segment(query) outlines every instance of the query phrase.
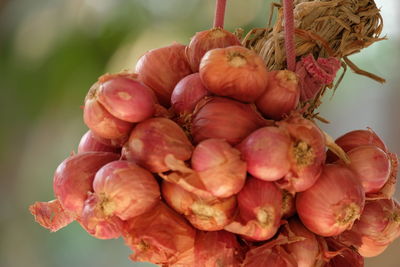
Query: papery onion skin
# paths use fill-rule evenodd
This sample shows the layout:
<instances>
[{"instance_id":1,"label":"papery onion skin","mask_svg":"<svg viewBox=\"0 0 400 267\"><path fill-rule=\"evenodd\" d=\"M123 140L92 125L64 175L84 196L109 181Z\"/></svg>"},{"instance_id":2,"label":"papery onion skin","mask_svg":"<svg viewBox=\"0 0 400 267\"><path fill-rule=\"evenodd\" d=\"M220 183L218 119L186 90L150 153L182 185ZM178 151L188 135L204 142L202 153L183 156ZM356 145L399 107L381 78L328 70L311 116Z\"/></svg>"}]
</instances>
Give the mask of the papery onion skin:
<instances>
[{"instance_id":1,"label":"papery onion skin","mask_svg":"<svg viewBox=\"0 0 400 267\"><path fill-rule=\"evenodd\" d=\"M198 73L194 73L185 77L177 83L172 93L171 98L171 104L173 108L177 113L182 114L187 114L193 112L197 104L201 99L210 94L204 86L202 82Z\"/></svg>"},{"instance_id":2,"label":"papery onion skin","mask_svg":"<svg viewBox=\"0 0 400 267\"><path fill-rule=\"evenodd\" d=\"M279 229L282 213L282 192L274 183L264 181L254 178L248 178L245 185L237 196L238 203L239 215L235 220L235 221L225 227L227 231L241 235L246 239L254 241L262 241L271 238Z\"/></svg>"},{"instance_id":3,"label":"papery onion skin","mask_svg":"<svg viewBox=\"0 0 400 267\"><path fill-rule=\"evenodd\" d=\"M195 258L194 267L205 267L203 266L212 267L228 266L231 267L239 267L243 258L243 249L238 242L235 235L231 233L224 231L220 231L206 232L200 231L196 234L195 247Z\"/></svg>"},{"instance_id":4,"label":"papery onion skin","mask_svg":"<svg viewBox=\"0 0 400 267\"><path fill-rule=\"evenodd\" d=\"M136 65L136 71L138 74L138 79L151 88L155 93L160 103L168 108L170 104L171 95L174 88L179 81L186 76L192 73L191 69L186 59L185 50L186 46L176 43L160 48L151 50L144 54L138 61Z\"/></svg>"},{"instance_id":5,"label":"papery onion skin","mask_svg":"<svg viewBox=\"0 0 400 267\"><path fill-rule=\"evenodd\" d=\"M250 174L259 179L267 181L273 181L278 180L285 176L289 171L291 166L288 155L291 144L290 138L284 131L279 128L270 126L272 127L264 127L257 130L252 133L241 142L238 147L242 154L243 159L247 162L247 169Z\"/></svg>"},{"instance_id":6,"label":"papery onion skin","mask_svg":"<svg viewBox=\"0 0 400 267\"><path fill-rule=\"evenodd\" d=\"M218 97L215 97L210 99L194 114L191 129L191 133L196 144L203 140L211 138L225 139L229 144L234 145L240 143L245 137L255 130L265 125L266 123L251 105L238 102L230 99Z\"/></svg>"},{"instance_id":7,"label":"papery onion skin","mask_svg":"<svg viewBox=\"0 0 400 267\"><path fill-rule=\"evenodd\" d=\"M60 203L58 199L57 199L46 202L36 202L28 208L33 216L35 217L35 221L39 223L43 227L51 231L51 232L55 232L66 226L75 220L76 216L64 210Z\"/></svg>"},{"instance_id":8,"label":"papery onion skin","mask_svg":"<svg viewBox=\"0 0 400 267\"><path fill-rule=\"evenodd\" d=\"M260 246L251 248L247 253L243 263L241 267L257 267L261 266L288 267L298 267L295 258L291 255L284 249L282 245L286 244L290 241L286 238L282 238L279 235L278 238L271 241L267 242Z\"/></svg>"},{"instance_id":9,"label":"papery onion skin","mask_svg":"<svg viewBox=\"0 0 400 267\"><path fill-rule=\"evenodd\" d=\"M366 145L374 145L386 152L388 151L387 147L381 139L371 128L367 130L357 130L351 131L339 137L334 142L341 147L345 152L347 152L359 146ZM338 159L336 155L330 151L328 150L326 162L331 163Z\"/></svg>"},{"instance_id":10,"label":"papery onion skin","mask_svg":"<svg viewBox=\"0 0 400 267\"><path fill-rule=\"evenodd\" d=\"M124 226L124 222L119 218L111 214L106 214L103 209L102 204L102 199L94 194L90 194L86 200L83 208L82 215L78 219L81 226L91 235L99 239L110 239L119 238L123 232Z\"/></svg>"},{"instance_id":11,"label":"papery onion skin","mask_svg":"<svg viewBox=\"0 0 400 267\"><path fill-rule=\"evenodd\" d=\"M129 152L128 153L132 160L141 166L153 172L164 172L169 170L164 161L166 156L170 153L180 160L186 160L190 158L192 153L193 147L185 133L176 123L171 120L164 118L151 118L136 125L136 126L132 131L128 143Z\"/></svg>"},{"instance_id":12,"label":"papery onion skin","mask_svg":"<svg viewBox=\"0 0 400 267\"><path fill-rule=\"evenodd\" d=\"M160 200L160 189L156 180L150 172L140 167L133 163L126 161L121 160L111 162L102 167L96 174L93 183L93 192L98 195L101 201L100 205L106 216L113 215L117 216L123 220L127 220L133 217L138 216L152 209Z\"/></svg>"},{"instance_id":13,"label":"papery onion skin","mask_svg":"<svg viewBox=\"0 0 400 267\"><path fill-rule=\"evenodd\" d=\"M363 209L365 201L365 193L360 182L356 178L354 173L346 167L339 165L329 164L324 166L323 171L317 182L312 187L305 191L297 194L296 199L296 207L298 215L305 226L314 233L325 237L338 235L346 230L351 228L355 220L359 218Z\"/></svg>"},{"instance_id":14,"label":"papery onion skin","mask_svg":"<svg viewBox=\"0 0 400 267\"><path fill-rule=\"evenodd\" d=\"M96 172L104 165L119 158L118 154L107 152L88 152L71 156L62 162L57 168L54 175L53 186L54 193L64 209L79 216L82 211L84 203L87 197L87 193L93 191L92 183Z\"/></svg>"},{"instance_id":15,"label":"papery onion skin","mask_svg":"<svg viewBox=\"0 0 400 267\"><path fill-rule=\"evenodd\" d=\"M124 238L127 245L136 252L129 257L134 261L147 262L162 265L172 265L180 261L183 257L187 258L187 253L193 253L195 237L195 230L180 216L163 203L161 201L156 207L149 212L128 220L125 229ZM185 266L191 266L190 264Z\"/></svg>"},{"instance_id":16,"label":"papery onion skin","mask_svg":"<svg viewBox=\"0 0 400 267\"><path fill-rule=\"evenodd\" d=\"M118 153L119 149L114 146L108 145L104 143L108 140L106 139L102 139L104 140L103 142L99 141L100 137L95 137L92 131L88 130L82 137L78 146L78 153L91 152L109 152Z\"/></svg>"},{"instance_id":17,"label":"papery onion skin","mask_svg":"<svg viewBox=\"0 0 400 267\"><path fill-rule=\"evenodd\" d=\"M315 235L307 229L304 226L297 217L290 219L287 227L291 230L290 231L298 237L301 237L305 239L295 242L289 243L285 245L286 251L295 258L297 263L298 267L322 266L322 258L321 256L322 254L320 250L319 243Z\"/></svg>"},{"instance_id":18,"label":"papery onion skin","mask_svg":"<svg viewBox=\"0 0 400 267\"><path fill-rule=\"evenodd\" d=\"M291 169L285 177L277 182L281 188L285 189L292 193L305 191L309 188L316 182L322 171L322 168L325 161L325 136L317 126L311 121L302 117L299 113L293 113L291 116L284 120L277 123L280 128L288 133L292 141L289 151L289 159L291 163Z\"/></svg>"},{"instance_id":19,"label":"papery onion skin","mask_svg":"<svg viewBox=\"0 0 400 267\"><path fill-rule=\"evenodd\" d=\"M112 77L107 77L104 82L100 82L99 88L97 94L98 101L102 104L104 108L114 116L119 119L133 123L142 121L152 116L155 112L155 97L152 90L131 76L120 74L116 74L114 75L106 75Z\"/></svg>"},{"instance_id":20,"label":"papery onion skin","mask_svg":"<svg viewBox=\"0 0 400 267\"><path fill-rule=\"evenodd\" d=\"M384 251L388 245L400 236L400 206L395 200L389 199L377 200L367 201L363 212L359 220L357 220L352 228L339 236L339 240L348 245L351 245L357 248L360 254L365 257L373 257L378 255Z\"/></svg>"},{"instance_id":21,"label":"papery onion skin","mask_svg":"<svg viewBox=\"0 0 400 267\"><path fill-rule=\"evenodd\" d=\"M391 171L391 163L388 154L376 146L372 145L364 145L355 148L347 152L350 159L350 164L346 165L355 172L357 177L360 181L366 193L375 193L379 191L385 184L389 178Z\"/></svg>"},{"instance_id":22,"label":"papery onion skin","mask_svg":"<svg viewBox=\"0 0 400 267\"><path fill-rule=\"evenodd\" d=\"M198 172L200 180L202 181L206 189L215 196L221 198L226 198L238 193L244 186L247 173L246 170L246 164L240 157L240 152L224 140L220 139L208 139L199 143L195 148L192 155L191 161L193 169Z\"/></svg>"},{"instance_id":23,"label":"papery onion skin","mask_svg":"<svg viewBox=\"0 0 400 267\"><path fill-rule=\"evenodd\" d=\"M279 120L296 108L299 103L300 96L300 92L299 79L296 73L286 70L275 71L269 72L269 81L265 91L256 101L255 103L258 109L261 113L267 117L275 120Z\"/></svg>"},{"instance_id":24,"label":"papery onion skin","mask_svg":"<svg viewBox=\"0 0 400 267\"><path fill-rule=\"evenodd\" d=\"M162 191L165 201L176 211L184 215L195 228L206 231L215 231L222 230L225 226L231 222L235 214L236 208L236 197L234 196L225 199L203 200L192 193L186 191L178 185L164 181L162 182Z\"/></svg>"},{"instance_id":25,"label":"papery onion skin","mask_svg":"<svg viewBox=\"0 0 400 267\"><path fill-rule=\"evenodd\" d=\"M222 48L235 45L241 45L239 39L232 33L221 28L215 28L199 32L198 32L192 37L190 42L186 50L186 54L189 63L193 72L198 72L199 68L200 62L206 52L213 49L218 48Z\"/></svg>"},{"instance_id":26,"label":"papery onion skin","mask_svg":"<svg viewBox=\"0 0 400 267\"><path fill-rule=\"evenodd\" d=\"M333 251L333 254L335 254L324 267L349 267L347 266L356 267L364 267L364 258L358 253L353 248L347 247L342 243L338 241L333 238L325 238L327 244L330 251Z\"/></svg>"},{"instance_id":27,"label":"papery onion skin","mask_svg":"<svg viewBox=\"0 0 400 267\"><path fill-rule=\"evenodd\" d=\"M202 81L209 91L217 95L230 97L243 102L254 102L266 89L268 82L268 72L262 58L254 52L246 48L239 46L232 46L224 48L219 48L208 51L201 60L199 71Z\"/></svg>"}]
</instances>

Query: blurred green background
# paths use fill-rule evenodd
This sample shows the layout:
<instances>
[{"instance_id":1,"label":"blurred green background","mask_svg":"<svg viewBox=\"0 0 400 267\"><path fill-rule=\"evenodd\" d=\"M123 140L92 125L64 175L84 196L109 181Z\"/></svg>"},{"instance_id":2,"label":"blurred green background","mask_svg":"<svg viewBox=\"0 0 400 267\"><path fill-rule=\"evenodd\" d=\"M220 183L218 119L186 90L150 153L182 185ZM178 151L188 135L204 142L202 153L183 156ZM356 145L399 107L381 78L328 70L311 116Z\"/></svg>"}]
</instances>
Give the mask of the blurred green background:
<instances>
[{"instance_id":1,"label":"blurred green background","mask_svg":"<svg viewBox=\"0 0 400 267\"><path fill-rule=\"evenodd\" d=\"M4 0L0 0L0 175L0 266L4 267L125 266L152 266L128 261L129 249L124 246L122 240L97 240L89 236L76 222L52 235L35 223L28 211L28 206L35 201L53 200L52 177L56 166L75 149L86 128L82 121L82 109L83 99L90 85L104 72L117 72L125 68L132 69L137 59L147 50L167 45L175 41L187 44L194 33L211 27L215 0ZM377 0L377 5L381 7L385 23L384 32L390 40L375 44L357 55L351 57L359 66L386 78L388 82L383 85L348 72L343 82L332 100L327 94L320 114L330 120L331 125L320 125L335 137L354 129L372 128L382 137L393 152L400 154L400 107L398 103L400 99L400 57L399 2L395 0ZM253 27L262 27L266 25L271 1L261 0L229 0L226 19L226 28L230 30L241 27L247 30ZM400 260L400 244L399 239L381 255L366 261L366 266L398 267Z\"/></svg>"}]
</instances>

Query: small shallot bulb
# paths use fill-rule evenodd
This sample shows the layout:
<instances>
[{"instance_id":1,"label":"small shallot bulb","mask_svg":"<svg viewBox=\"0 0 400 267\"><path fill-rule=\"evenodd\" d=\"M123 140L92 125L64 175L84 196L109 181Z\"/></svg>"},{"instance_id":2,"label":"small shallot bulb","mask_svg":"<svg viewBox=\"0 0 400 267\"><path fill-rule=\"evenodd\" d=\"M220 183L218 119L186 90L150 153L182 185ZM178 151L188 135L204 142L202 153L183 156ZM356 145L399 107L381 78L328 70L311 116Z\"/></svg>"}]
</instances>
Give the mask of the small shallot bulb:
<instances>
[{"instance_id":1,"label":"small shallot bulb","mask_svg":"<svg viewBox=\"0 0 400 267\"><path fill-rule=\"evenodd\" d=\"M114 215L106 213L102 205L102 201L96 194L91 194L85 202L85 203L81 217L78 220L82 227L91 235L99 239L108 239L119 238L123 231L124 223L121 219Z\"/></svg>"},{"instance_id":2,"label":"small shallot bulb","mask_svg":"<svg viewBox=\"0 0 400 267\"><path fill-rule=\"evenodd\" d=\"M242 235L246 239L258 241L266 240L275 235L279 227L282 214L282 192L274 183L264 181L254 178L248 178L244 187L237 196L239 213L239 218L237 218L230 224L225 227L225 230L234 233Z\"/></svg>"},{"instance_id":3,"label":"small shallot bulb","mask_svg":"<svg viewBox=\"0 0 400 267\"><path fill-rule=\"evenodd\" d=\"M341 147L345 152L347 152L359 146L366 145L374 145L386 152L388 150L386 146L379 136L371 129L366 130L355 130L347 133L341 136L335 140L335 143ZM327 162L332 163L338 159L336 155L330 151L328 151L327 156Z\"/></svg>"},{"instance_id":4,"label":"small shallot bulb","mask_svg":"<svg viewBox=\"0 0 400 267\"><path fill-rule=\"evenodd\" d=\"M183 161L189 159L192 153L193 147L185 133L176 123L171 120L164 118L151 118L136 125L132 131L128 142L129 158L152 172L164 172L170 170L165 164L165 157L170 154L176 158Z\"/></svg>"},{"instance_id":5,"label":"small shallot bulb","mask_svg":"<svg viewBox=\"0 0 400 267\"><path fill-rule=\"evenodd\" d=\"M83 206L89 192L93 191L92 183L96 173L102 166L110 162L118 159L120 155L107 152L87 152L71 156L62 162L57 168L54 175L53 188L55 195L60 202L62 207L66 210L78 216L82 213Z\"/></svg>"},{"instance_id":6,"label":"small shallot bulb","mask_svg":"<svg viewBox=\"0 0 400 267\"><path fill-rule=\"evenodd\" d=\"M210 50L217 48L223 48L236 45L241 45L239 39L232 33L222 28L219 27L199 32L198 32L192 37L190 42L186 50L186 54L188 59L189 64L194 72L198 72L201 59L203 58L204 54Z\"/></svg>"},{"instance_id":7,"label":"small shallot bulb","mask_svg":"<svg viewBox=\"0 0 400 267\"><path fill-rule=\"evenodd\" d=\"M238 144L253 131L265 125L265 121L261 117L251 105L238 102L230 99L218 97L215 97L210 99L194 114L191 129L191 133L195 142L198 143L203 140L210 138L215 138L224 139L232 145Z\"/></svg>"},{"instance_id":8,"label":"small shallot bulb","mask_svg":"<svg viewBox=\"0 0 400 267\"><path fill-rule=\"evenodd\" d=\"M345 166L329 164L324 166L323 171L320 177L314 185L306 191L298 193L296 197L296 207L298 215L305 226L314 233L323 236L333 236L338 235L346 230L351 228L355 220L359 218L363 209L365 200L365 193L360 183L353 172Z\"/></svg>"},{"instance_id":9,"label":"small shallot bulb","mask_svg":"<svg viewBox=\"0 0 400 267\"><path fill-rule=\"evenodd\" d=\"M240 157L240 152L224 140L220 139L208 139L199 143L195 148L191 159L192 167L196 172L197 170L200 179L207 190L217 197L222 198L226 198L238 193L242 188L244 186L247 173L246 170L246 164Z\"/></svg>"},{"instance_id":10,"label":"small shallot bulb","mask_svg":"<svg viewBox=\"0 0 400 267\"><path fill-rule=\"evenodd\" d=\"M117 147L110 145L105 144L107 140L108 139L102 139L105 141L99 141L100 137L96 137L91 130L88 130L82 137L78 146L78 153L91 152L112 152L116 153L120 150Z\"/></svg>"},{"instance_id":11,"label":"small shallot bulb","mask_svg":"<svg viewBox=\"0 0 400 267\"><path fill-rule=\"evenodd\" d=\"M128 135L132 128L133 124L129 122L121 120L115 117L104 108L97 99L96 94L99 83L96 83L89 91L85 99L84 111L83 118L85 123L92 132L96 135L102 138L109 139L117 139L122 138Z\"/></svg>"},{"instance_id":12,"label":"small shallot bulb","mask_svg":"<svg viewBox=\"0 0 400 267\"><path fill-rule=\"evenodd\" d=\"M400 236L400 205L394 200L388 199L367 201L364 209L359 220L355 222L355 223L351 230L344 232L339 238L343 243L356 247L360 254L365 257L373 257L378 255L383 252L388 245Z\"/></svg>"},{"instance_id":13,"label":"small shallot bulb","mask_svg":"<svg viewBox=\"0 0 400 267\"><path fill-rule=\"evenodd\" d=\"M289 160L291 164L291 168L288 174L282 179L277 182L281 188L285 189L292 193L304 191L311 187L317 180L321 173L323 164L325 161L325 137L321 130L311 121L304 118L299 114L294 113L289 117L286 120L278 122L278 126L288 134L292 140L290 149L289 150Z\"/></svg>"},{"instance_id":14,"label":"small shallot bulb","mask_svg":"<svg viewBox=\"0 0 400 267\"><path fill-rule=\"evenodd\" d=\"M97 172L93 182L93 188L94 192L85 203L84 210L80 220L81 225L92 235L101 239L117 238L121 235L122 227L122 221L138 216L152 209L160 200L160 191L158 183L150 172L132 163L120 160L109 163L104 166Z\"/></svg>"},{"instance_id":15,"label":"small shallot bulb","mask_svg":"<svg viewBox=\"0 0 400 267\"><path fill-rule=\"evenodd\" d=\"M366 193L376 193L384 186L388 179L390 175L391 171L391 166L390 159L387 153L382 150L376 146L372 145L364 145L355 148L347 152L351 162L347 166L355 172L357 177L360 181Z\"/></svg>"},{"instance_id":16,"label":"small shallot bulb","mask_svg":"<svg viewBox=\"0 0 400 267\"><path fill-rule=\"evenodd\" d=\"M100 205L105 215L115 215L123 220L127 220L131 218L142 214L148 211L160 201L160 191L159 186L156 180L150 172L130 162L120 160L109 163L103 167L97 172L93 182L93 189L95 194L98 195L101 201Z\"/></svg>"},{"instance_id":17,"label":"small shallot bulb","mask_svg":"<svg viewBox=\"0 0 400 267\"><path fill-rule=\"evenodd\" d=\"M183 260L187 258L188 253L193 254L194 249L195 235L196 231L187 223L185 219L172 210L164 203L160 202L157 206L150 211L140 216L135 217L127 221L126 230L124 234L124 238L126 243L135 253L129 257L133 260L141 262L150 262L159 265L174 266L174 264L182 264L179 266L191 266L192 262L188 263Z\"/></svg>"},{"instance_id":18,"label":"small shallot bulb","mask_svg":"<svg viewBox=\"0 0 400 267\"><path fill-rule=\"evenodd\" d=\"M206 232L200 231L196 233L195 248L195 258L194 267L217 267L221 266L232 267L240 267L243 255L243 250L237 240L235 235L231 233L224 231L214 231Z\"/></svg>"},{"instance_id":19,"label":"small shallot bulb","mask_svg":"<svg viewBox=\"0 0 400 267\"><path fill-rule=\"evenodd\" d=\"M321 266L320 264L323 262L321 255L319 243L316 236L311 232L307 229L304 226L297 218L291 218L287 226L290 232L299 237L304 239L299 241L289 243L285 245L286 251L292 255L296 260L298 267Z\"/></svg>"},{"instance_id":20,"label":"small shallot bulb","mask_svg":"<svg viewBox=\"0 0 400 267\"><path fill-rule=\"evenodd\" d=\"M273 181L281 179L289 172L291 165L289 159L289 150L291 146L291 139L286 133L286 132L279 128L270 126L261 128L255 131L245 138L238 147L242 154L242 158L246 161L248 172L257 178L267 181Z\"/></svg>"},{"instance_id":21,"label":"small shallot bulb","mask_svg":"<svg viewBox=\"0 0 400 267\"><path fill-rule=\"evenodd\" d=\"M210 94L209 93L202 83L202 82L198 73L194 73L187 76L178 82L174 89L172 93L171 99L171 103L173 108L177 113L182 114L192 113L196 106L199 101L206 96Z\"/></svg>"},{"instance_id":22,"label":"small shallot bulb","mask_svg":"<svg viewBox=\"0 0 400 267\"><path fill-rule=\"evenodd\" d=\"M144 54L138 61L136 65L136 71L138 74L138 79L151 88L155 93L160 103L165 106L169 106L172 92L177 83L186 76L192 73L191 69L186 59L185 50L186 46L177 43L171 44L173 45L151 50Z\"/></svg>"},{"instance_id":23,"label":"small shallot bulb","mask_svg":"<svg viewBox=\"0 0 400 267\"><path fill-rule=\"evenodd\" d=\"M165 200L173 209L179 213L184 215L195 228L206 231L213 231L222 230L225 226L231 222L235 214L236 208L236 197L234 196L225 199L203 200L195 195L182 189L179 185L163 181L162 188L162 193Z\"/></svg>"},{"instance_id":24,"label":"small shallot bulb","mask_svg":"<svg viewBox=\"0 0 400 267\"><path fill-rule=\"evenodd\" d=\"M209 91L217 95L230 97L243 102L254 102L266 89L268 82L268 71L262 58L254 52L244 47L238 46L232 46L224 48L219 48L208 51L201 60L199 72L203 82Z\"/></svg>"},{"instance_id":25,"label":"small shallot bulb","mask_svg":"<svg viewBox=\"0 0 400 267\"><path fill-rule=\"evenodd\" d=\"M300 95L299 79L296 73L286 70L277 70L269 73L269 81L265 91L256 101L255 103L259 111L264 115L269 118L276 120L280 120L284 115L288 114L298 106Z\"/></svg>"},{"instance_id":26,"label":"small shallot bulb","mask_svg":"<svg viewBox=\"0 0 400 267\"><path fill-rule=\"evenodd\" d=\"M146 86L140 82L132 75L117 74L111 75L107 74L100 77L99 82L100 84L97 93L98 101L102 104L104 108L114 116L119 119L130 122L140 122L152 116L155 111L155 97L153 92Z\"/></svg>"}]
</instances>

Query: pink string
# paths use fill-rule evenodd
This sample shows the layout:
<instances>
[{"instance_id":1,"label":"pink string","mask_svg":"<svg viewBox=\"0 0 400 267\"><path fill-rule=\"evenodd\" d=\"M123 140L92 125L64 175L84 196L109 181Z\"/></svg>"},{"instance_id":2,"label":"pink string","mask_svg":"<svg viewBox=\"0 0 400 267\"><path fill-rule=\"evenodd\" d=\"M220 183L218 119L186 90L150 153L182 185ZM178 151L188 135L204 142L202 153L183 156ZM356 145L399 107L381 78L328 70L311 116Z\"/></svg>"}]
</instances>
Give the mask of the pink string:
<instances>
[{"instance_id":1,"label":"pink string","mask_svg":"<svg viewBox=\"0 0 400 267\"><path fill-rule=\"evenodd\" d=\"M296 65L296 56L294 38L294 23L293 4L293 0L283 0L284 20L285 45L286 53L287 69L291 71L295 71Z\"/></svg>"},{"instance_id":2,"label":"pink string","mask_svg":"<svg viewBox=\"0 0 400 267\"><path fill-rule=\"evenodd\" d=\"M223 28L224 26L224 20L226 4L227 0L216 0L215 10L214 21L214 27L218 27Z\"/></svg>"}]
</instances>

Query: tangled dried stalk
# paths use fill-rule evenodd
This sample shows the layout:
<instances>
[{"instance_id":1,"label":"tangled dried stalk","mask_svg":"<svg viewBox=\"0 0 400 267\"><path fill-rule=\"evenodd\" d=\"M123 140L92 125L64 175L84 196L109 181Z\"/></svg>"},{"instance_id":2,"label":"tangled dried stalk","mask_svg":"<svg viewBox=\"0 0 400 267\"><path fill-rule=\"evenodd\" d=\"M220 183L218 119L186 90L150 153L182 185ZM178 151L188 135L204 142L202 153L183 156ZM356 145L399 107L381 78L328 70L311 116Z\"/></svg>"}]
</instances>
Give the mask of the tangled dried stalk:
<instances>
[{"instance_id":1,"label":"tangled dried stalk","mask_svg":"<svg viewBox=\"0 0 400 267\"><path fill-rule=\"evenodd\" d=\"M294 12L296 30L295 31L296 55L298 59L311 53L316 57L326 57L331 56L338 57L356 73L367 76L380 82L384 82L384 79L373 74L362 70L349 60L347 56L354 54L376 42L385 39L380 37L381 32L383 27L383 23L380 11L373 0L294 0L295 7ZM276 70L286 68L286 58L284 44L284 37L283 12L280 6L275 24L272 28L258 28L250 31L243 40L243 44L247 47L253 49L263 57L269 69Z\"/></svg>"}]
</instances>

